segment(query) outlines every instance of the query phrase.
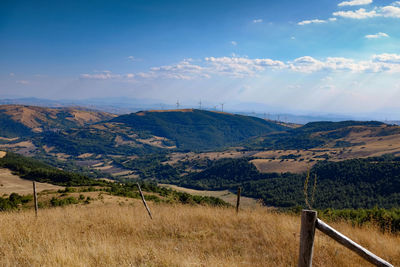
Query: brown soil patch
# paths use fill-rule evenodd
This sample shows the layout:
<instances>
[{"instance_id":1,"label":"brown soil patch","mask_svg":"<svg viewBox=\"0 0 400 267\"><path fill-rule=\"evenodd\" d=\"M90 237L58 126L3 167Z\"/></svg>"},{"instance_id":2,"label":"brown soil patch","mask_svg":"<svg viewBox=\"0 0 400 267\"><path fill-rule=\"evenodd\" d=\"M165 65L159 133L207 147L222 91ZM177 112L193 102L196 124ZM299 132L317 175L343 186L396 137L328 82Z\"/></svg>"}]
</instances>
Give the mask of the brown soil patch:
<instances>
[{"instance_id":1,"label":"brown soil patch","mask_svg":"<svg viewBox=\"0 0 400 267\"><path fill-rule=\"evenodd\" d=\"M83 158L88 158L93 156L93 153L86 153L79 155L78 158L85 159Z\"/></svg>"},{"instance_id":2,"label":"brown soil patch","mask_svg":"<svg viewBox=\"0 0 400 267\"><path fill-rule=\"evenodd\" d=\"M312 167L315 163L315 161L313 162L308 162L302 161L300 162L292 160L291 159L282 161L281 160L259 159L255 159L251 161L261 173L270 173L274 172L281 173L287 172L296 173L301 173Z\"/></svg>"},{"instance_id":3,"label":"brown soil patch","mask_svg":"<svg viewBox=\"0 0 400 267\"><path fill-rule=\"evenodd\" d=\"M14 148L18 147L31 148L35 148L34 144L30 141L21 141L23 142L19 142L14 144L6 144L0 145L0 149L1 147L6 148Z\"/></svg>"},{"instance_id":4,"label":"brown soil patch","mask_svg":"<svg viewBox=\"0 0 400 267\"><path fill-rule=\"evenodd\" d=\"M136 139L136 141L153 146L161 148L165 148L170 149L176 148L176 146L167 146L163 144L163 141L168 141L168 139L163 137L155 136L152 137L147 139Z\"/></svg>"},{"instance_id":5,"label":"brown soil patch","mask_svg":"<svg viewBox=\"0 0 400 267\"><path fill-rule=\"evenodd\" d=\"M0 137L0 140L7 141L11 142L19 139L19 137L12 138Z\"/></svg>"}]
</instances>

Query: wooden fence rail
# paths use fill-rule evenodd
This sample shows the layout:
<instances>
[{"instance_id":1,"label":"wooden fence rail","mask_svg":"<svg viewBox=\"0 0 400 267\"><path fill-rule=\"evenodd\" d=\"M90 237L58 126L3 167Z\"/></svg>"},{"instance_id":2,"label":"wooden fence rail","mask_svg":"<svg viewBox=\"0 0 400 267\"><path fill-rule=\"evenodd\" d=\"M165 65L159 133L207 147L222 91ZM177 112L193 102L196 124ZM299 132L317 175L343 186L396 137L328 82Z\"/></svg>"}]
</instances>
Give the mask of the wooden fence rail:
<instances>
[{"instance_id":1,"label":"wooden fence rail","mask_svg":"<svg viewBox=\"0 0 400 267\"><path fill-rule=\"evenodd\" d=\"M312 260L314 239L315 229L319 230L333 239L347 248L355 252L369 262L377 266L392 267L394 266L382 259L345 236L317 218L317 212L310 210L303 210L301 217L300 247L298 267L312 267Z\"/></svg>"}]
</instances>

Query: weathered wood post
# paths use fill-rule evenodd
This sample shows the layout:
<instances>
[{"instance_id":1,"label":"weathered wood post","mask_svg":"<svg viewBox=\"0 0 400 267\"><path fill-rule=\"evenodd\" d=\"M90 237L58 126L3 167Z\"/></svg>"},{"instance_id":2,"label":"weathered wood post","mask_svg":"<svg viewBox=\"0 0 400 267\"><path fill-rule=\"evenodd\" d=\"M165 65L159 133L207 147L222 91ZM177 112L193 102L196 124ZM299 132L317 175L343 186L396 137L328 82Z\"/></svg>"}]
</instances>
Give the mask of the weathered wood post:
<instances>
[{"instance_id":1,"label":"weathered wood post","mask_svg":"<svg viewBox=\"0 0 400 267\"><path fill-rule=\"evenodd\" d=\"M237 190L237 200L236 209L236 213L240 212L239 211L240 202L241 192L241 187L239 186Z\"/></svg>"},{"instance_id":2,"label":"weathered wood post","mask_svg":"<svg viewBox=\"0 0 400 267\"><path fill-rule=\"evenodd\" d=\"M34 180L33 183L33 190L34 202L35 214L37 218L38 212L38 203L37 199L36 184Z\"/></svg>"},{"instance_id":3,"label":"weathered wood post","mask_svg":"<svg viewBox=\"0 0 400 267\"><path fill-rule=\"evenodd\" d=\"M138 189L142 199L144 205L151 219L153 219L152 216L152 215L148 206L145 199L143 194L139 183L137 183Z\"/></svg>"},{"instance_id":4,"label":"weathered wood post","mask_svg":"<svg viewBox=\"0 0 400 267\"><path fill-rule=\"evenodd\" d=\"M312 265L313 250L315 230L317 218L317 212L312 210L303 210L301 216L301 220L300 243L300 247L299 256L298 267L311 267Z\"/></svg>"}]
</instances>

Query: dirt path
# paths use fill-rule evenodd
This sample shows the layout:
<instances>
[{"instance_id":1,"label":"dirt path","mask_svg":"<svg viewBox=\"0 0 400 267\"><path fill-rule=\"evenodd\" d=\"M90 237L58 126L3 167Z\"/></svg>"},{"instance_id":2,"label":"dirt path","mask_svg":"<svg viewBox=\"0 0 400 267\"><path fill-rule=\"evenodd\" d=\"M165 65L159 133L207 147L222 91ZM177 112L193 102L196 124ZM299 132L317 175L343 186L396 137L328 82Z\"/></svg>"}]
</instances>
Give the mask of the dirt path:
<instances>
[{"instance_id":1,"label":"dirt path","mask_svg":"<svg viewBox=\"0 0 400 267\"><path fill-rule=\"evenodd\" d=\"M0 151L0 158L3 158L6 154L6 152L4 151Z\"/></svg>"}]
</instances>

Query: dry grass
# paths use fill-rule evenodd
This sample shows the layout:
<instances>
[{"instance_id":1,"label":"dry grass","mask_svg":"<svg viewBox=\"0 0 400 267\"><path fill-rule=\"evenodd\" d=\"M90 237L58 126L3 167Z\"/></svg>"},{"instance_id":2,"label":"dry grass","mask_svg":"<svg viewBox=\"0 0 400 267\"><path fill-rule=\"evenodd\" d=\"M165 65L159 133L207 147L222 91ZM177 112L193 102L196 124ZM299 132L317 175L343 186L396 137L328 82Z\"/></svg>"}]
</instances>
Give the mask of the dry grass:
<instances>
[{"instance_id":1,"label":"dry grass","mask_svg":"<svg viewBox=\"0 0 400 267\"><path fill-rule=\"evenodd\" d=\"M5 266L179 266L295 266L297 261L299 237L299 217L272 213L264 209L246 210L236 215L234 209L182 205L170 206L163 204L157 205L150 203L155 219L150 221L140 202L136 201L129 205L104 204L40 210L39 216L36 220L32 211L0 214L0 265ZM400 237L382 234L373 228L353 228L344 223L333 226L395 265L400 266ZM317 232L314 259L314 266L369 266L365 261L328 238Z\"/></svg>"},{"instance_id":2,"label":"dry grass","mask_svg":"<svg viewBox=\"0 0 400 267\"><path fill-rule=\"evenodd\" d=\"M6 169L0 168L0 197L4 194L10 195L12 192L24 195L28 194L32 194L32 181L21 179L19 176L12 174L10 170ZM64 187L52 185L47 183L41 183L37 182L36 185L37 191L40 192L44 190L54 190L63 189Z\"/></svg>"},{"instance_id":3,"label":"dry grass","mask_svg":"<svg viewBox=\"0 0 400 267\"><path fill-rule=\"evenodd\" d=\"M204 190L198 190L181 187L175 185L165 184L158 184L161 186L173 189L174 190L191 194L192 195L207 196L220 198L230 204L235 206L237 201L237 195L227 190L214 191ZM241 196L240 205L241 207L248 208L253 208L257 206L258 204L256 199L247 197Z\"/></svg>"}]
</instances>

